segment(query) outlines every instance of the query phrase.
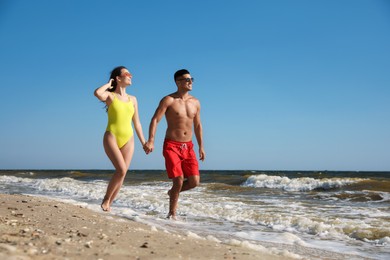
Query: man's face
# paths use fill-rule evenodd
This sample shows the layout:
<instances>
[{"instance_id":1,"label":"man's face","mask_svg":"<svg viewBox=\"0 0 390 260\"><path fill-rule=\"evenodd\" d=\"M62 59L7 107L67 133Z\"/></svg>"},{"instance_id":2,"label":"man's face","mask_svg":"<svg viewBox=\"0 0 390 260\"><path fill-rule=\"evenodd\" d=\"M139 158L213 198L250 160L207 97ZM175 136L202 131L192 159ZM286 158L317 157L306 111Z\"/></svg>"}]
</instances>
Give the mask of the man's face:
<instances>
[{"instance_id":1,"label":"man's face","mask_svg":"<svg viewBox=\"0 0 390 260\"><path fill-rule=\"evenodd\" d=\"M190 74L184 74L176 80L177 85L179 88L183 88L188 90L192 90L192 86L194 79L192 78Z\"/></svg>"}]
</instances>

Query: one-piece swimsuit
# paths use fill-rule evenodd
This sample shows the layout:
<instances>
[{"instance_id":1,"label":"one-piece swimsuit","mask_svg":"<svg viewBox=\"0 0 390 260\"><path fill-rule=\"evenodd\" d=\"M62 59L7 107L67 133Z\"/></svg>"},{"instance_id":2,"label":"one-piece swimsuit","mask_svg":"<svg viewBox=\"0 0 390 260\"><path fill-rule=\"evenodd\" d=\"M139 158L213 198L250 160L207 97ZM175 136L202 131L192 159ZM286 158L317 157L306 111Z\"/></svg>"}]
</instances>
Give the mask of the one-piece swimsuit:
<instances>
[{"instance_id":1,"label":"one-piece swimsuit","mask_svg":"<svg viewBox=\"0 0 390 260\"><path fill-rule=\"evenodd\" d=\"M112 102L108 108L108 122L106 130L114 135L116 139L118 147L121 148L128 142L133 135L133 129L131 124L134 113L134 106L129 96L128 97L128 102L121 101L116 95L117 94L113 93L114 97Z\"/></svg>"}]
</instances>

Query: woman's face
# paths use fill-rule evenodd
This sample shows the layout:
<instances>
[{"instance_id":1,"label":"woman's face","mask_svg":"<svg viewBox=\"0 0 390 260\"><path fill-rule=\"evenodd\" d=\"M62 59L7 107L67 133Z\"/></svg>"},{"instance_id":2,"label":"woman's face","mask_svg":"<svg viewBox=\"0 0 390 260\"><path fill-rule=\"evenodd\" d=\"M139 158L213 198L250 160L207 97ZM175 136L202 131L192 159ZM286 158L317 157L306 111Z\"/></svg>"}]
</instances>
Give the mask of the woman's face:
<instances>
[{"instance_id":1,"label":"woman's face","mask_svg":"<svg viewBox=\"0 0 390 260\"><path fill-rule=\"evenodd\" d=\"M122 69L121 71L121 75L117 77L117 82L125 86L131 85L132 83L132 74L126 69Z\"/></svg>"}]
</instances>

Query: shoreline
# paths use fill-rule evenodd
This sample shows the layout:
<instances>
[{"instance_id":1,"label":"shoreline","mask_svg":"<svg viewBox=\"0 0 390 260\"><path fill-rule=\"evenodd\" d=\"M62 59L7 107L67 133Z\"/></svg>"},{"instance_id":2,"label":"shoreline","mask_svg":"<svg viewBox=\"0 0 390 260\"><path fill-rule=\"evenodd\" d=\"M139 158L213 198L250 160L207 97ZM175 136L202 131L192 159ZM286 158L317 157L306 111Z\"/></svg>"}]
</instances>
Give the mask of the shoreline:
<instances>
[{"instance_id":1,"label":"shoreline","mask_svg":"<svg viewBox=\"0 0 390 260\"><path fill-rule=\"evenodd\" d=\"M182 234L165 230L159 230L155 227L116 216L103 212L97 212L84 207L39 197L24 195L18 195L0 194L0 259L7 259L140 259L241 259L245 260L258 259L287 259L295 255L287 252L282 256L273 254L267 248L256 250L247 245L238 245L222 243L213 238L201 238L192 233Z\"/></svg>"}]
</instances>

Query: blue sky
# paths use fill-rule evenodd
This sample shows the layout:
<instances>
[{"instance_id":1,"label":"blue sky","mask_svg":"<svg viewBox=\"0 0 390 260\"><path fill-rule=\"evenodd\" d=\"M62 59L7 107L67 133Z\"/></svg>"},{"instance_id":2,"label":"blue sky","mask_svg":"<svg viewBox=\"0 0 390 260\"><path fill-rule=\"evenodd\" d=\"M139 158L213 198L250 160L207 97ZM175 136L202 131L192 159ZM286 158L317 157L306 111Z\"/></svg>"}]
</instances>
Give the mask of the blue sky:
<instances>
[{"instance_id":1,"label":"blue sky","mask_svg":"<svg viewBox=\"0 0 390 260\"><path fill-rule=\"evenodd\" d=\"M146 137L150 120L161 98L176 90L172 75L178 69L187 68L196 80L192 94L201 100L206 155L206 161L200 164L201 169L228 170L232 169L253 170L390 170L390 2L377 0L307 1L231 1L227 0L171 1L37 1L0 0L0 73L2 97L0 104L0 169L112 169L103 149L102 138L107 121L103 105L92 95L95 89L108 81L109 72L116 66L125 64L133 74L133 84L127 92L137 96L142 124ZM164 169L161 150L166 124L162 119L157 133L156 151L146 157L138 141L131 169Z\"/></svg>"}]
</instances>

